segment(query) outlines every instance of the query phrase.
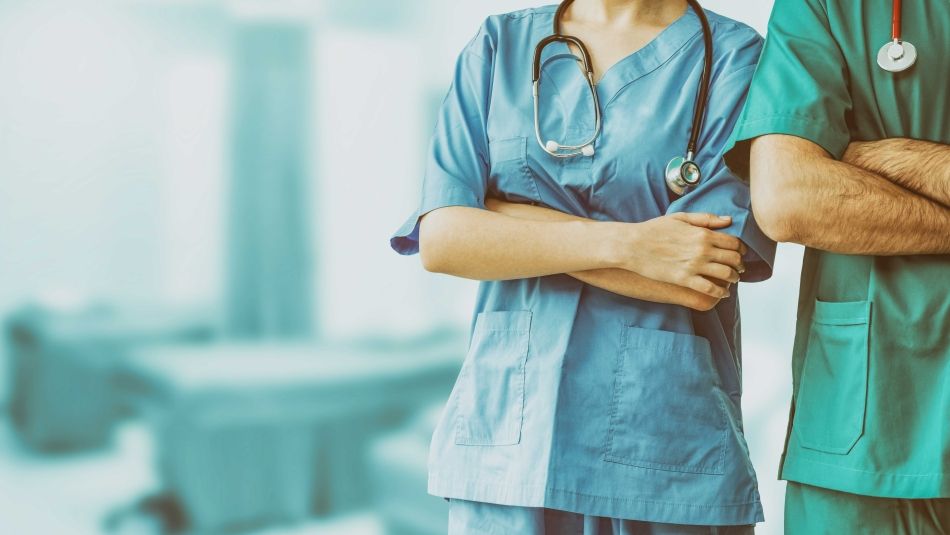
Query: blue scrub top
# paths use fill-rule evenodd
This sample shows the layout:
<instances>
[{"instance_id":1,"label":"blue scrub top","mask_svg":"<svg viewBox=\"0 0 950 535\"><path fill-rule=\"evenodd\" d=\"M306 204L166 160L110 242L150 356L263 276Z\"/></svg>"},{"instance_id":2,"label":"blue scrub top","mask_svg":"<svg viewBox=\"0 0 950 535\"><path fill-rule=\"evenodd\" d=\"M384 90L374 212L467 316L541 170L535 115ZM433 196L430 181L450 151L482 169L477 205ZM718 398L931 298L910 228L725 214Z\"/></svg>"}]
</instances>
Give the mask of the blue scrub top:
<instances>
[{"instance_id":1,"label":"blue scrub top","mask_svg":"<svg viewBox=\"0 0 950 535\"><path fill-rule=\"evenodd\" d=\"M749 524L763 520L754 473L742 432L738 292L709 312L627 298L581 283L567 274L505 281L480 283L469 351L431 444L429 491L437 496L510 505L552 508L599 516L681 524ZM697 158L706 177L694 191L671 203L663 177L667 161L685 151L704 49L698 17L690 10L642 49L611 67L596 85L605 122L593 156L559 160L545 153L534 139L530 60L536 43L551 32L555 5L489 17L459 57L452 87L443 103L429 153L421 205L391 240L392 248L405 255L418 252L418 219L427 212L445 206L484 207L485 196L538 204L597 220L640 222L672 212L708 212L732 216L733 225L724 231L739 237L748 245L746 281L770 277L775 245L759 231L750 211L749 190L722 163L722 152L743 103L761 48L761 38L753 29L708 11L714 42L711 94ZM546 48L540 93L543 136L574 144L590 135L594 114L586 83L563 43Z\"/></svg>"}]
</instances>

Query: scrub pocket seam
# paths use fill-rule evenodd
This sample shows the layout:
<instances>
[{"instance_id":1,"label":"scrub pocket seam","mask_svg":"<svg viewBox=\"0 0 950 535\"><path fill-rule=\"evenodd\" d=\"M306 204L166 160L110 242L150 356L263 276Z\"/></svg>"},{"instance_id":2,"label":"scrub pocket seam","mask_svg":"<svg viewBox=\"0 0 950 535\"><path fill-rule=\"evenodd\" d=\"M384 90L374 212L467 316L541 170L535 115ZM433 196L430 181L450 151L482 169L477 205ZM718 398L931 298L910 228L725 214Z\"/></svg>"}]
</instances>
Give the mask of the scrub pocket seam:
<instances>
[{"instance_id":1,"label":"scrub pocket seam","mask_svg":"<svg viewBox=\"0 0 950 535\"><path fill-rule=\"evenodd\" d=\"M478 314L469 350L458 379L458 394L455 400L457 412L455 424L455 444L466 446L502 446L520 444L524 416L526 371L530 342L531 310L518 311L491 311Z\"/></svg>"},{"instance_id":2,"label":"scrub pocket seam","mask_svg":"<svg viewBox=\"0 0 950 535\"><path fill-rule=\"evenodd\" d=\"M643 468L679 472L718 475L722 475L728 435L727 407L720 393L724 394L711 360L712 354L707 341L699 336L658 330L644 329L635 326L623 325L611 406L603 459L608 462ZM618 435L620 411L624 396L627 361L633 362L636 357L628 352L638 348L656 351L663 350L695 358L710 358L705 378L702 374L694 379L701 380L708 379L713 381L709 386L715 399L715 411L716 425L710 436L714 436L717 443L715 458L700 464L693 464L678 462L662 462L654 452L654 460L636 457L632 452L622 453L617 451L624 446ZM629 336L631 330L638 330L642 336L652 336L654 340L630 344ZM628 442L635 443L637 436L628 436ZM630 410L637 411L644 408L637 406ZM667 415L655 414L651 416L661 418ZM664 446L656 444L656 450ZM715 450L711 449L706 453L711 453Z\"/></svg>"},{"instance_id":3,"label":"scrub pocket seam","mask_svg":"<svg viewBox=\"0 0 950 535\"><path fill-rule=\"evenodd\" d=\"M838 455L848 455L863 434L866 422L870 344L871 305L870 301L828 302L816 300L801 373L799 387L795 402L795 431L802 448ZM813 392L816 382L824 377L826 385ZM826 365L827 373L822 374L821 363ZM841 377L859 382L843 382ZM835 409L843 409L847 412L842 414ZM837 432L837 436L828 436L833 432ZM848 370L848 366L858 368Z\"/></svg>"},{"instance_id":4,"label":"scrub pocket seam","mask_svg":"<svg viewBox=\"0 0 950 535\"><path fill-rule=\"evenodd\" d=\"M540 191L527 162L527 138L523 136L489 140L489 174L498 176L497 182L501 181L501 175L504 171L504 166L498 165L508 162L518 162L521 177L524 181L524 187L529 191L525 191L525 196L536 202L541 202ZM517 191L505 191L499 188L499 193L519 195Z\"/></svg>"}]
</instances>

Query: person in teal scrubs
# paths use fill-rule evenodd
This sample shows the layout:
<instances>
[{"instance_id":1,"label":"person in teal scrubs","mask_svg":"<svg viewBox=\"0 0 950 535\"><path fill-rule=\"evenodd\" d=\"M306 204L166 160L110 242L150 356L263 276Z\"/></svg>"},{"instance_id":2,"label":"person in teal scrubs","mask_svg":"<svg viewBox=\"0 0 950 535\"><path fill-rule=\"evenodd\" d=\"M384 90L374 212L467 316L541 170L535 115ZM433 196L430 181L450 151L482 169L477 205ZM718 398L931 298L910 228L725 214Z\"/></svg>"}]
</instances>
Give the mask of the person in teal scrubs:
<instances>
[{"instance_id":1,"label":"person in teal scrubs","mask_svg":"<svg viewBox=\"0 0 950 535\"><path fill-rule=\"evenodd\" d=\"M460 55L451 89L443 103L429 153L421 204L390 242L400 254L420 253L427 270L480 280L467 357L431 442L429 469L429 493L450 499L450 534L498 533L511 534L749 533L764 518L741 419L741 358L736 281L760 281L770 276L775 244L761 233L750 213L749 190L722 163L722 151L742 105L761 47L761 36L745 25L708 12L712 40L711 87L696 160L704 171L700 183L682 195L671 194L664 178L667 163L687 146L705 50L700 18L685 0L575 0L559 19L564 33L580 37L591 52L602 128L590 151L558 159L536 140L532 95L532 57L537 43L552 33L557 5L489 17ZM540 61L539 122L545 137L573 145L591 136L596 113L588 84L572 48L562 42L545 47Z\"/></svg>"},{"instance_id":2,"label":"person in teal scrubs","mask_svg":"<svg viewBox=\"0 0 950 535\"><path fill-rule=\"evenodd\" d=\"M900 38L917 50L916 64L896 73L879 66L879 50L892 39L892 3L845 0L777 0L769 23L768 38L726 161L741 176L750 176L755 218L772 238L806 245L793 360L793 403L780 477L787 481L785 528L789 534L950 534L950 145L950 1L897 2L901 18ZM880 59L889 66L908 60L897 54Z\"/></svg>"}]
</instances>

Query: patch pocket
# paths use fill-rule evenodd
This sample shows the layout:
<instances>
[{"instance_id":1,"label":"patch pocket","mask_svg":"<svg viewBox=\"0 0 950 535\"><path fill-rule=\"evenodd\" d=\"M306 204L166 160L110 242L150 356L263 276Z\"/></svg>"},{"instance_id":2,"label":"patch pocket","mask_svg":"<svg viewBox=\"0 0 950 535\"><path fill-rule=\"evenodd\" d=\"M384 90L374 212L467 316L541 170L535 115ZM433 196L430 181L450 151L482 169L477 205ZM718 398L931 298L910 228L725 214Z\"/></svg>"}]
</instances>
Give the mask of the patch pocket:
<instances>
[{"instance_id":1,"label":"patch pocket","mask_svg":"<svg viewBox=\"0 0 950 535\"><path fill-rule=\"evenodd\" d=\"M698 336L634 327L625 327L617 367L605 455L606 461L646 468L670 471L722 475L727 435L727 416L720 382L713 365L711 348L707 339Z\"/></svg>"},{"instance_id":2,"label":"patch pocket","mask_svg":"<svg viewBox=\"0 0 950 535\"><path fill-rule=\"evenodd\" d=\"M487 446L514 445L520 443L525 397L525 370L528 353L531 311L507 311L503 312L483 312L477 316L470 347L458 379L458 405L455 440L455 444Z\"/></svg>"},{"instance_id":3,"label":"patch pocket","mask_svg":"<svg viewBox=\"0 0 950 535\"><path fill-rule=\"evenodd\" d=\"M869 340L871 305L869 301L843 302L816 301L795 407L794 425L801 447L834 454L848 454L863 434L864 428L868 382Z\"/></svg>"},{"instance_id":4,"label":"patch pocket","mask_svg":"<svg viewBox=\"0 0 950 535\"><path fill-rule=\"evenodd\" d=\"M538 188L527 163L527 139L523 136L498 140L489 141L489 153L490 165L489 186L492 193L505 200L518 201L540 202L541 198Z\"/></svg>"}]
</instances>

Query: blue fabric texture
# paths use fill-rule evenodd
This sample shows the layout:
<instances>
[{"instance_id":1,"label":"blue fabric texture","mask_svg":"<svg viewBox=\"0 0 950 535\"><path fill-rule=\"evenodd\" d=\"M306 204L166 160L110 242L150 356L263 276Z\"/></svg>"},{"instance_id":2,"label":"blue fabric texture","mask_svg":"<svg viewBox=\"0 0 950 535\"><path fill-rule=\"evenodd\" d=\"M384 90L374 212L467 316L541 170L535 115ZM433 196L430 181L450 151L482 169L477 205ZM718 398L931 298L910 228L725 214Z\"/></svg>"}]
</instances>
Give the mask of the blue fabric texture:
<instances>
[{"instance_id":1,"label":"blue fabric texture","mask_svg":"<svg viewBox=\"0 0 950 535\"><path fill-rule=\"evenodd\" d=\"M588 286L566 275L484 282L480 285L467 357L431 443L429 492L449 498L525 507L542 507L605 517L676 524L747 525L763 519L755 477L741 427L738 292L708 313L631 299ZM704 181L686 196L671 202L663 177L667 162L685 150L702 63L703 43L698 17L690 10L647 45L610 68L596 85L605 122L594 155L558 160L545 153L533 138L531 61L535 43L551 32L554 6L489 17L460 56L451 89L443 103L428 157L421 204L391 239L392 248L403 254L418 253L418 220L429 211L448 206L483 207L486 196L541 205L596 220L639 222L677 211L703 211L732 216L734 224L724 231L739 237L749 246L747 282L770 277L775 245L759 230L749 210L749 189L724 166L721 153L743 103L761 47L761 38L751 28L709 12L715 46L710 100L697 158L704 171ZM565 45L551 45L544 51L541 89L541 125L544 136L575 144L589 136L594 113L587 87Z\"/></svg>"}]
</instances>

